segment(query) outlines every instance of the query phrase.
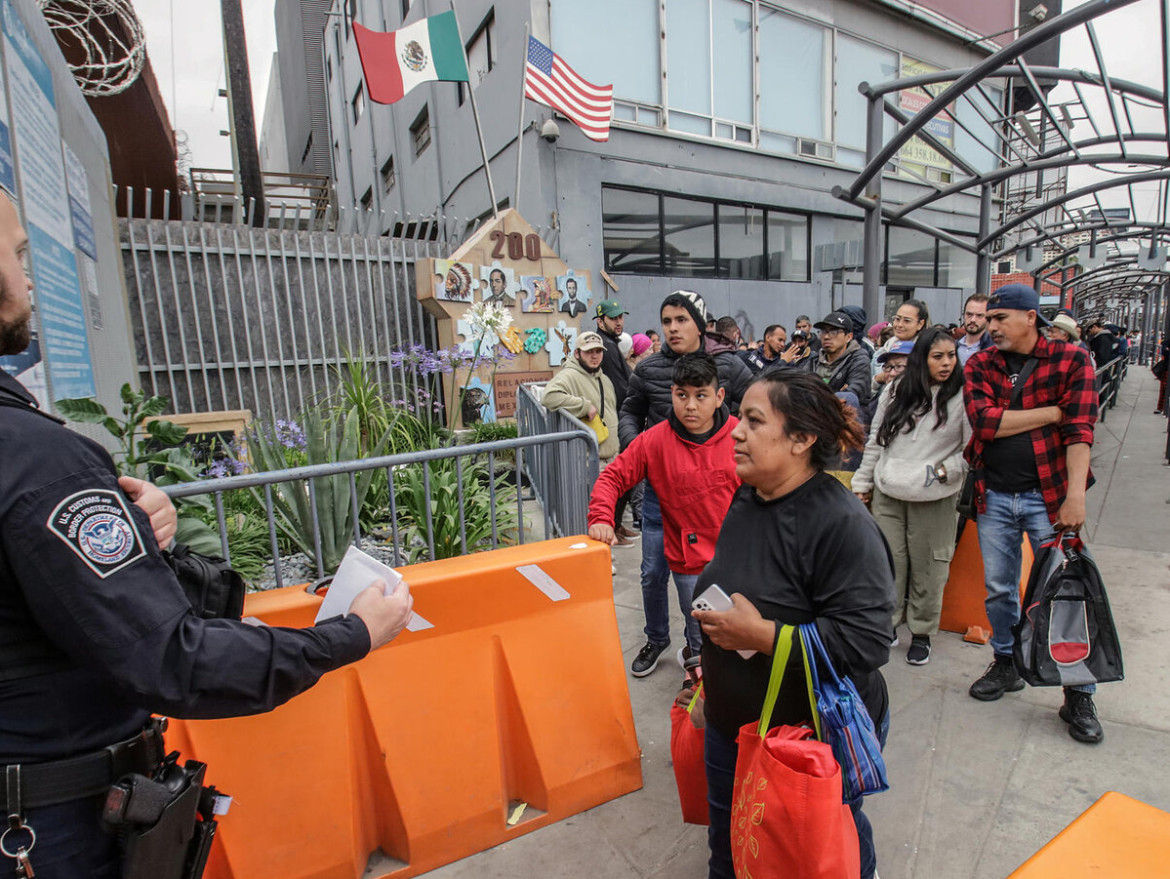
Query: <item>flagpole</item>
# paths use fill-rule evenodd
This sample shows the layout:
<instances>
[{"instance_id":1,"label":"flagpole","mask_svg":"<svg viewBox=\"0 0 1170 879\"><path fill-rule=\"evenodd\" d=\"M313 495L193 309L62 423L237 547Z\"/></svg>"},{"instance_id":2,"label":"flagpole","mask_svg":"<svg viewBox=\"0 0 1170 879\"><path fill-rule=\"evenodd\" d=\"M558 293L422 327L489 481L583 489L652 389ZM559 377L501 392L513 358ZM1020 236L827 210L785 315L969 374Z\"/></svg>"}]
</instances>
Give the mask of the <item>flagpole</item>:
<instances>
[{"instance_id":1,"label":"flagpole","mask_svg":"<svg viewBox=\"0 0 1170 879\"><path fill-rule=\"evenodd\" d=\"M522 78L520 93L520 107L518 129L516 170L514 199L512 205L518 212L519 206L521 179L521 166L522 144L524 132L524 113L526 96L527 63L529 36L529 22L526 21L525 26L523 45Z\"/></svg>"},{"instance_id":2,"label":"flagpole","mask_svg":"<svg viewBox=\"0 0 1170 879\"><path fill-rule=\"evenodd\" d=\"M461 51L463 55L468 73L468 91L484 167L493 218L498 218L497 202L479 116L470 69L455 7L454 0L449 0L450 7L455 19L457 33Z\"/></svg>"}]
</instances>

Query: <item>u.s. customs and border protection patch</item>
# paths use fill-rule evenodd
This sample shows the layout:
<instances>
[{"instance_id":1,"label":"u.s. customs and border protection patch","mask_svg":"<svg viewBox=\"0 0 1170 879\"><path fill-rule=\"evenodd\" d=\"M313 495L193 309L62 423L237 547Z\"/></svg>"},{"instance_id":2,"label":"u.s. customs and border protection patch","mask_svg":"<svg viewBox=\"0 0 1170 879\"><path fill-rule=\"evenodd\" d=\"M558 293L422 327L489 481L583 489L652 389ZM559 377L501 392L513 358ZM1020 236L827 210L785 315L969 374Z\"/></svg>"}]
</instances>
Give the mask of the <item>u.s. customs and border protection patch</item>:
<instances>
[{"instance_id":1,"label":"u.s. customs and border protection patch","mask_svg":"<svg viewBox=\"0 0 1170 879\"><path fill-rule=\"evenodd\" d=\"M123 497L115 491L104 489L93 489L75 493L61 501L49 517L46 525L101 578L105 578L146 555L146 549Z\"/></svg>"}]
</instances>

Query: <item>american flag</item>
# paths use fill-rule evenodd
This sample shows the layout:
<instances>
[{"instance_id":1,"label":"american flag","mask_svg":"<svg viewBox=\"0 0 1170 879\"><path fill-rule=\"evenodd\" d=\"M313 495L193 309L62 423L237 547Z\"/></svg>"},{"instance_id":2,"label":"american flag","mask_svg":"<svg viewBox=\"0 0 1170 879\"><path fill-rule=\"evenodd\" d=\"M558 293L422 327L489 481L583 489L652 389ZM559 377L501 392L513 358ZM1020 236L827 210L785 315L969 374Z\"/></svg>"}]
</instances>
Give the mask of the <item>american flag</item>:
<instances>
[{"instance_id":1,"label":"american flag","mask_svg":"<svg viewBox=\"0 0 1170 879\"><path fill-rule=\"evenodd\" d=\"M582 129L585 135L594 141L608 141L613 110L612 85L596 86L581 78L567 63L534 37L529 37L527 57L525 95L528 99L548 105L566 116Z\"/></svg>"}]
</instances>

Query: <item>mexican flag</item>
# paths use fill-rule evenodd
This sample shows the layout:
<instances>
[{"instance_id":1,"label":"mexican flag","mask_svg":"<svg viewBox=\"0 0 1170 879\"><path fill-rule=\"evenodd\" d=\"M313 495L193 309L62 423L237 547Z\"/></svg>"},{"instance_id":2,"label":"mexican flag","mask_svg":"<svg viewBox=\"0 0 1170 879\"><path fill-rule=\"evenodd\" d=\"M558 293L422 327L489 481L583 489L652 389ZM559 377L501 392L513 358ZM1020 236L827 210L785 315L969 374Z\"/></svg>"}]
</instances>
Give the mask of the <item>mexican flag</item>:
<instances>
[{"instance_id":1,"label":"mexican flag","mask_svg":"<svg viewBox=\"0 0 1170 879\"><path fill-rule=\"evenodd\" d=\"M450 11L418 21L396 31L386 32L373 31L355 22L353 28L370 100L385 104L395 103L417 85L431 81L468 81L468 72L454 12Z\"/></svg>"}]
</instances>

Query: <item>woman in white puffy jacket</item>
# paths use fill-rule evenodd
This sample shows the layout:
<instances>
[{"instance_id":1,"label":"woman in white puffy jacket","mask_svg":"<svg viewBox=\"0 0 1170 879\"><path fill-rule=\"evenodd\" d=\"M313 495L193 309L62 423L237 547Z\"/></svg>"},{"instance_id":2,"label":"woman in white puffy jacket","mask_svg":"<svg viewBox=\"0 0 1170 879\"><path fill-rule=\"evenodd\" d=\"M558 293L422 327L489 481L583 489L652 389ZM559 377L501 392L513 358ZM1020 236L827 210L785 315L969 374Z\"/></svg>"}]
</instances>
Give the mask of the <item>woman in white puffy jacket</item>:
<instances>
[{"instance_id":1,"label":"woman in white puffy jacket","mask_svg":"<svg viewBox=\"0 0 1170 879\"><path fill-rule=\"evenodd\" d=\"M895 561L896 605L893 621L895 631L904 616L912 638L906 660L919 666L930 661L930 636L937 633L944 589L954 551L958 515L955 503L965 477L963 451L972 433L963 405L963 380L954 339L942 329L931 328L920 333L907 360L905 372L881 394L860 468L853 476L852 489L870 508L889 544Z\"/></svg>"}]
</instances>

